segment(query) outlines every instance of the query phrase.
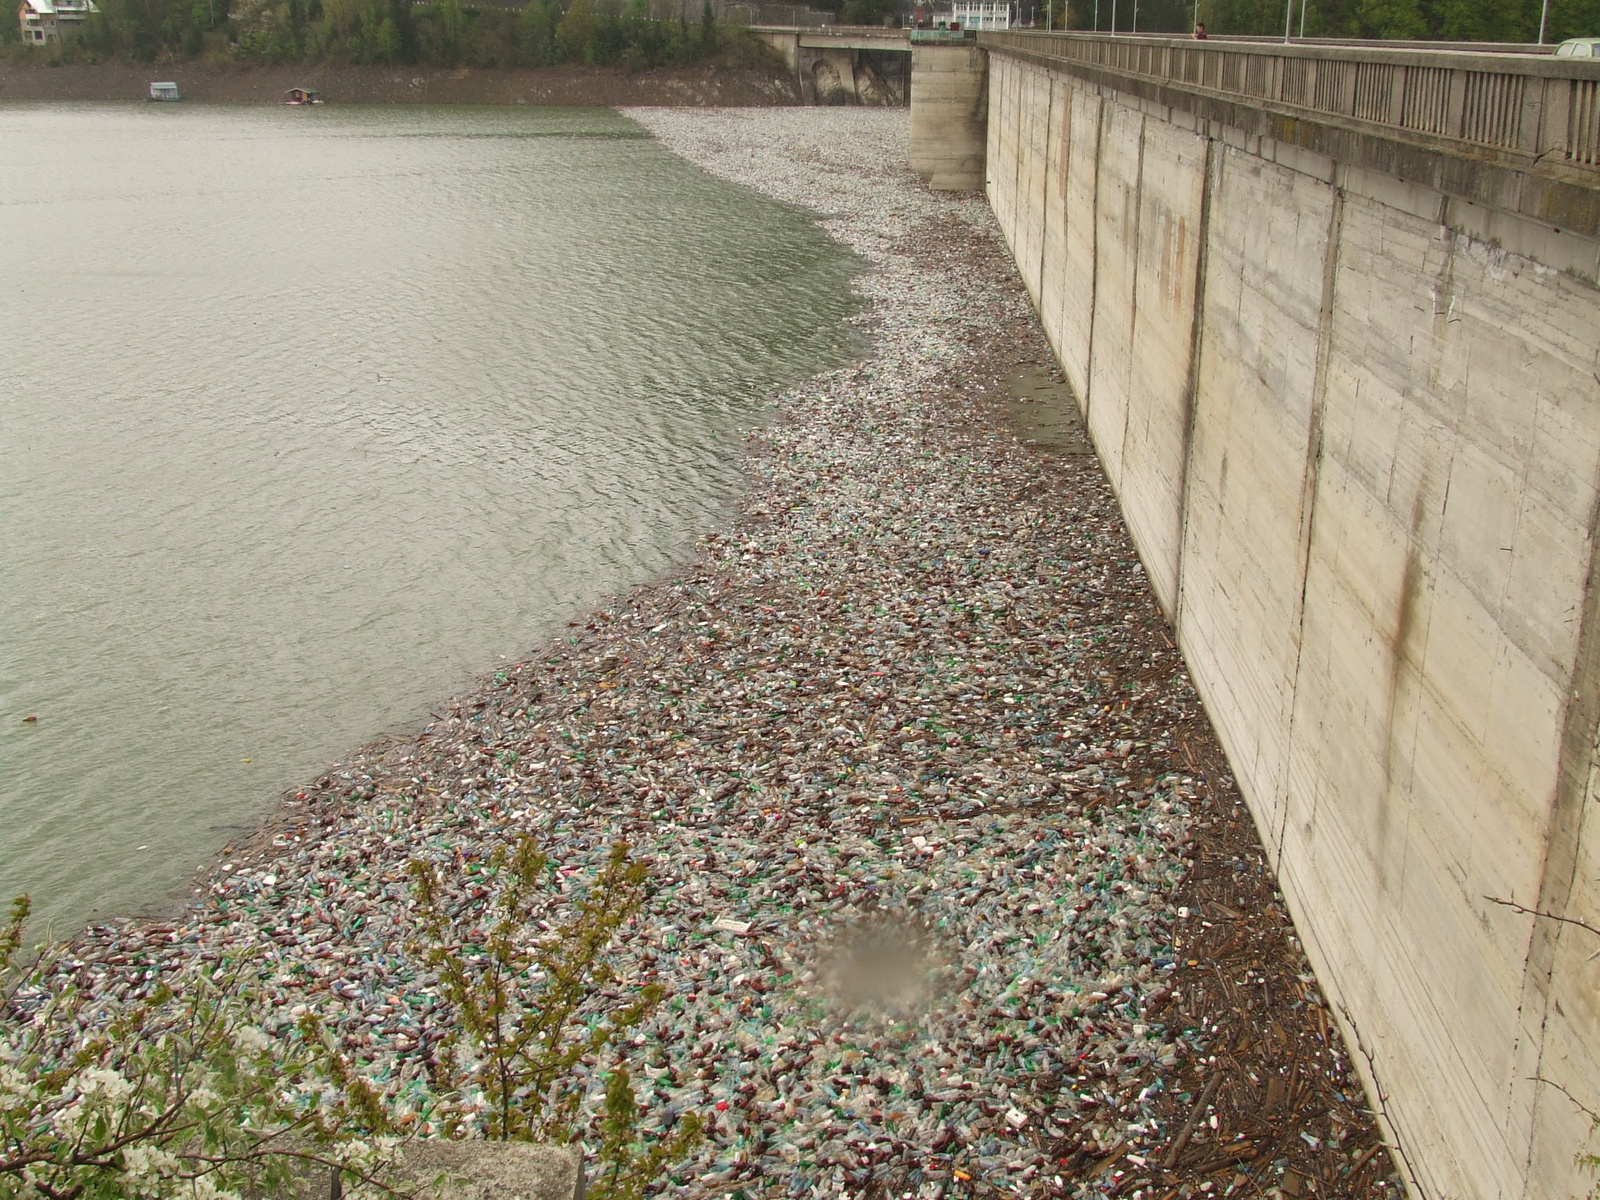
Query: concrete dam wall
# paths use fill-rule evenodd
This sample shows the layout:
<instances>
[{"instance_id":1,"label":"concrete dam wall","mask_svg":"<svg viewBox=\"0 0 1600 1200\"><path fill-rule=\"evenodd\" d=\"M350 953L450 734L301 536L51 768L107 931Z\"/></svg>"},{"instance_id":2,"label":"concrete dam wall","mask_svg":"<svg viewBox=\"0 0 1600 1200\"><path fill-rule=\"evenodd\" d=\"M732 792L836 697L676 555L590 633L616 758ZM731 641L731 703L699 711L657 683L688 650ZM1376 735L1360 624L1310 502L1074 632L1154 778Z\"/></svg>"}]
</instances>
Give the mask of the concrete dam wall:
<instances>
[{"instance_id":1,"label":"concrete dam wall","mask_svg":"<svg viewBox=\"0 0 1600 1200\"><path fill-rule=\"evenodd\" d=\"M1600 504L1600 209L1585 206L1577 170L1541 174L1550 156L1519 126L1508 149L1477 156L1501 174L1438 186L1404 149L1322 153L1301 124L1269 111L1253 127L1230 120L1227 105L1186 104L1171 87L1126 87L1108 74L983 39L988 52L987 191L1254 816L1307 949L1424 1196L1569 1200L1594 1184L1574 1163L1592 1133L1581 1105L1600 1112L1600 562L1593 551ZM1593 95L1594 83L1534 80L1542 96ZM1356 147L1357 136L1330 117L1331 142ZM1575 127L1571 107L1536 119Z\"/></svg>"}]
</instances>

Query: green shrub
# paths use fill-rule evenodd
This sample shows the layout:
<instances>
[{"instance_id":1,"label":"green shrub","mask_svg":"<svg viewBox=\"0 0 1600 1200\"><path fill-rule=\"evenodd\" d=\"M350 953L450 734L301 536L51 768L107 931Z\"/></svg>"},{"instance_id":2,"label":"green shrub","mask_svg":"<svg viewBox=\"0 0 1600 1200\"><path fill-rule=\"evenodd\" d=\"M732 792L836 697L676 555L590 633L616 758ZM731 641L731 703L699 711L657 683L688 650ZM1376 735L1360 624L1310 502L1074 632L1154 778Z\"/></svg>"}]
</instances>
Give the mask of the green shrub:
<instances>
[{"instance_id":1,"label":"green shrub","mask_svg":"<svg viewBox=\"0 0 1600 1200\"><path fill-rule=\"evenodd\" d=\"M431 863L412 862L423 939L413 948L437 974L456 1020L436 1056L435 1088L440 1100L431 1117L446 1136L461 1136L480 1118L488 1138L574 1142L585 1089L576 1068L609 1049L616 1061L607 1081L595 1183L589 1194L597 1200L632 1200L669 1165L685 1157L701 1140L700 1118L688 1115L671 1136L645 1147L637 1134L639 1110L624 1057L626 1035L640 1025L666 994L659 984L646 984L603 1015L592 1012L590 1000L619 982L606 956L618 930L642 910L647 873L620 842L569 921L532 940L534 902L546 880L547 858L525 837L510 851L498 851L489 863L495 923L475 947L446 914L440 878Z\"/></svg>"}]
</instances>

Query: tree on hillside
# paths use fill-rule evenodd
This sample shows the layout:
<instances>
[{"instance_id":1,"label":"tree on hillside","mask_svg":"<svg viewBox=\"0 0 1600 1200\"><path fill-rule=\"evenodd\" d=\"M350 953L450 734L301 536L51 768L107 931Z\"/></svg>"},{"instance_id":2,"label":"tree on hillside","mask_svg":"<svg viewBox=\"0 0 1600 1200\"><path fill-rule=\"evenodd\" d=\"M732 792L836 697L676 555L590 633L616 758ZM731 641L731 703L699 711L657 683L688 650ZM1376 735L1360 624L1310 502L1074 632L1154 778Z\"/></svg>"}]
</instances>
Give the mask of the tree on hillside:
<instances>
[{"instance_id":1,"label":"tree on hillside","mask_svg":"<svg viewBox=\"0 0 1600 1200\"><path fill-rule=\"evenodd\" d=\"M883 23L884 18L899 11L895 0L845 0L838 10L840 23L850 25L879 25Z\"/></svg>"},{"instance_id":2,"label":"tree on hillside","mask_svg":"<svg viewBox=\"0 0 1600 1200\"><path fill-rule=\"evenodd\" d=\"M572 0L571 5L557 27L555 36L557 45L563 57L571 61L594 62L597 48L598 20L593 10L590 0Z\"/></svg>"},{"instance_id":3,"label":"tree on hillside","mask_svg":"<svg viewBox=\"0 0 1600 1200\"><path fill-rule=\"evenodd\" d=\"M1186 34L1192 31L1194 20L1193 0L1138 0L1138 32L1160 32Z\"/></svg>"},{"instance_id":4,"label":"tree on hillside","mask_svg":"<svg viewBox=\"0 0 1600 1200\"><path fill-rule=\"evenodd\" d=\"M556 60L555 31L562 16L554 0L528 0L518 20L518 42L520 56L525 63L536 66L548 65Z\"/></svg>"},{"instance_id":5,"label":"tree on hillside","mask_svg":"<svg viewBox=\"0 0 1600 1200\"><path fill-rule=\"evenodd\" d=\"M1570 37L1593 36L1600 30L1600 0L1550 0L1546 41L1557 42ZM1538 12L1534 10L1531 21L1537 28Z\"/></svg>"},{"instance_id":6,"label":"tree on hillside","mask_svg":"<svg viewBox=\"0 0 1600 1200\"><path fill-rule=\"evenodd\" d=\"M1429 29L1418 0L1360 0L1356 9L1363 36L1395 40L1413 40L1425 37Z\"/></svg>"},{"instance_id":7,"label":"tree on hillside","mask_svg":"<svg viewBox=\"0 0 1600 1200\"><path fill-rule=\"evenodd\" d=\"M1455 41L1489 40L1496 41L1518 41L1526 37L1530 40L1537 35L1537 3L1533 7L1532 29L1528 29L1526 6L1519 0L1437 0L1432 6L1430 22L1439 38Z\"/></svg>"},{"instance_id":8,"label":"tree on hillside","mask_svg":"<svg viewBox=\"0 0 1600 1200\"><path fill-rule=\"evenodd\" d=\"M400 61L403 49L402 42L397 25L391 16L385 15L379 24L376 37L375 49L378 56L385 64L393 65Z\"/></svg>"},{"instance_id":9,"label":"tree on hillside","mask_svg":"<svg viewBox=\"0 0 1600 1200\"><path fill-rule=\"evenodd\" d=\"M324 38L331 42L347 38L357 30L362 12L369 6L369 0L323 0L322 6L323 10Z\"/></svg>"}]
</instances>

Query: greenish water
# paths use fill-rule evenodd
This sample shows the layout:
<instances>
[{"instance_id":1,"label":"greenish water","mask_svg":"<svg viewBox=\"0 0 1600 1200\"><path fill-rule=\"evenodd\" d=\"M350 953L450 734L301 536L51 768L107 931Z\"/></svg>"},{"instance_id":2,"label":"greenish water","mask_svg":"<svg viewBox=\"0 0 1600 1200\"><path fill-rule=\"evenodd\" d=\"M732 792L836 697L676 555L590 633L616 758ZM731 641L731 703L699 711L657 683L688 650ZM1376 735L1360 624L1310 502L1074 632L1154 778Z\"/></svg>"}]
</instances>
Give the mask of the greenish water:
<instances>
[{"instance_id":1,"label":"greenish water","mask_svg":"<svg viewBox=\"0 0 1600 1200\"><path fill-rule=\"evenodd\" d=\"M315 109L0 105L0 313L7 347L0 357L0 899L27 890L59 934L84 920L165 905L229 835L259 819L280 792L370 735L423 719L430 702L532 645L601 596L663 572L730 502L744 436L773 394L847 355L850 261L800 213L701 175L609 111L434 108Z\"/></svg>"}]
</instances>

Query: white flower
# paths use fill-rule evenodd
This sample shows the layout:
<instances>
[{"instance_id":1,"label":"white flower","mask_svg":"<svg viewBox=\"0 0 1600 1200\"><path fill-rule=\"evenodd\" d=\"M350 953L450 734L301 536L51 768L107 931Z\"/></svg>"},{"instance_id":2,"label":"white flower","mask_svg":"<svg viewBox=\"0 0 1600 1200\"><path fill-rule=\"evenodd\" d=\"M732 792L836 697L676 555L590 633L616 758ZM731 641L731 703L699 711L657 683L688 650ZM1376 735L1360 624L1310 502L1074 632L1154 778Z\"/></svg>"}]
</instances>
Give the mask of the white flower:
<instances>
[{"instance_id":1,"label":"white flower","mask_svg":"<svg viewBox=\"0 0 1600 1200\"><path fill-rule=\"evenodd\" d=\"M130 1094L133 1089L131 1084L118 1073L107 1068L90 1068L81 1074L78 1081L80 1090L86 1095L99 1095L111 1100L118 1100Z\"/></svg>"},{"instance_id":2,"label":"white flower","mask_svg":"<svg viewBox=\"0 0 1600 1200\"><path fill-rule=\"evenodd\" d=\"M261 1053L267 1050L271 1044L270 1039L259 1029L253 1026L242 1026L234 1031L235 1041L246 1051L252 1053Z\"/></svg>"},{"instance_id":3,"label":"white flower","mask_svg":"<svg viewBox=\"0 0 1600 1200\"><path fill-rule=\"evenodd\" d=\"M16 1110L29 1106L36 1101L36 1081L11 1066L0 1066L0 1112Z\"/></svg>"},{"instance_id":4,"label":"white flower","mask_svg":"<svg viewBox=\"0 0 1600 1200\"><path fill-rule=\"evenodd\" d=\"M213 1177L209 1175L203 1175L192 1181L188 1195L194 1200L239 1200L238 1193L222 1189L217 1186Z\"/></svg>"},{"instance_id":5,"label":"white flower","mask_svg":"<svg viewBox=\"0 0 1600 1200\"><path fill-rule=\"evenodd\" d=\"M123 1159L125 1170L136 1179L161 1178L176 1174L181 1165L180 1160L174 1155L160 1147L147 1144L135 1144L123 1150Z\"/></svg>"},{"instance_id":6,"label":"white flower","mask_svg":"<svg viewBox=\"0 0 1600 1200\"><path fill-rule=\"evenodd\" d=\"M55 1114L52 1123L55 1129L67 1137L77 1136L78 1128L86 1119L85 1107L81 1098L70 1103Z\"/></svg>"}]
</instances>

